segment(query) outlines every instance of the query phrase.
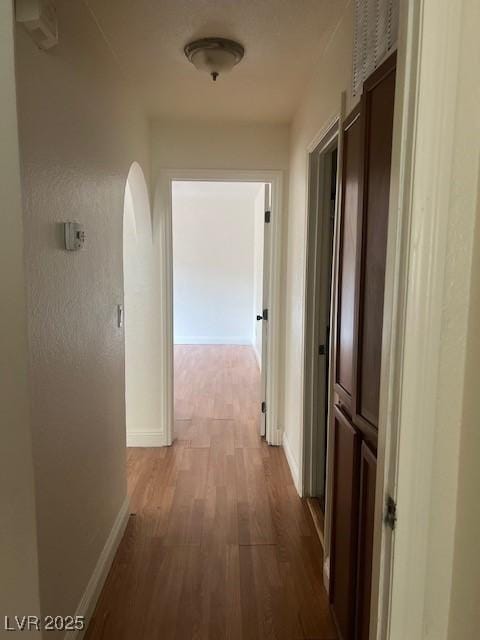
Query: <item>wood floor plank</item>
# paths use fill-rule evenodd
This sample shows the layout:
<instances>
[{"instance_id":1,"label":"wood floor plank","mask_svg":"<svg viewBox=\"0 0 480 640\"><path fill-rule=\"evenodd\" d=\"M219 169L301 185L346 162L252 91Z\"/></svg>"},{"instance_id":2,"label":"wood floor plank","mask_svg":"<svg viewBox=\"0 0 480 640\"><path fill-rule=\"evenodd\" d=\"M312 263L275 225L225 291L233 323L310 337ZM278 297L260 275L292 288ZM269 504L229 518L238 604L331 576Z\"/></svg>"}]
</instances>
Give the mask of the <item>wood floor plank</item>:
<instances>
[{"instance_id":1,"label":"wood floor plank","mask_svg":"<svg viewBox=\"0 0 480 640\"><path fill-rule=\"evenodd\" d=\"M297 495L282 448L269 447L259 436L259 373L253 349L241 346L182 346L175 347L175 441L171 447L160 449L128 449L127 454L128 489L133 512L85 637L89 640L332 640L336 637L322 580L322 552L308 508Z\"/></svg>"}]
</instances>

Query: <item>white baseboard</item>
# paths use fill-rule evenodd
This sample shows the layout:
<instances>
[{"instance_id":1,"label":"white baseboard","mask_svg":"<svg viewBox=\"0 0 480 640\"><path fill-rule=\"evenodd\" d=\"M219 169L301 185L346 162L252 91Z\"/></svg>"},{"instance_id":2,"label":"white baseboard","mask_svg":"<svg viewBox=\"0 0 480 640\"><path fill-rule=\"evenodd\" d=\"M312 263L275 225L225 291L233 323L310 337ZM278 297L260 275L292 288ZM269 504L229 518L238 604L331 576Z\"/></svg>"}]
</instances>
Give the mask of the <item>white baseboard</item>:
<instances>
[{"instance_id":1,"label":"white baseboard","mask_svg":"<svg viewBox=\"0 0 480 640\"><path fill-rule=\"evenodd\" d=\"M116 552L125 531L129 516L129 498L126 497L118 513L112 528L98 559L97 563L78 606L75 615L84 617L86 622L87 627L94 610L95 606L111 566ZM72 630L67 632L64 637L65 640L81 640L87 628L80 630Z\"/></svg>"},{"instance_id":2,"label":"white baseboard","mask_svg":"<svg viewBox=\"0 0 480 640\"><path fill-rule=\"evenodd\" d=\"M128 432L127 430L127 447L161 447L165 446L164 432L154 431L136 431Z\"/></svg>"},{"instance_id":3,"label":"white baseboard","mask_svg":"<svg viewBox=\"0 0 480 640\"><path fill-rule=\"evenodd\" d=\"M238 336L186 336L175 336L174 340L174 344L179 345L245 345L252 346L252 341L251 336L246 337Z\"/></svg>"},{"instance_id":4,"label":"white baseboard","mask_svg":"<svg viewBox=\"0 0 480 640\"><path fill-rule=\"evenodd\" d=\"M299 467L293 456L288 440L284 432L282 442L287 461L289 466L293 481L298 494L302 497L300 478Z\"/></svg>"}]
</instances>

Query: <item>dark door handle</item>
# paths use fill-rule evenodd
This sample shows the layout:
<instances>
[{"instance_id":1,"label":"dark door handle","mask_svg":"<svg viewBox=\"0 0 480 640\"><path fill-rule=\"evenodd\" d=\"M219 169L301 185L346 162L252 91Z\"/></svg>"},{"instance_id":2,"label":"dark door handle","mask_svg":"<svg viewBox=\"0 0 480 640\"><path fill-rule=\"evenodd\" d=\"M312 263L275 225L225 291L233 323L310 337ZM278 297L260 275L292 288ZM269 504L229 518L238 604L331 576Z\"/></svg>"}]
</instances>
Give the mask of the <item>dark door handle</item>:
<instances>
[{"instance_id":1,"label":"dark door handle","mask_svg":"<svg viewBox=\"0 0 480 640\"><path fill-rule=\"evenodd\" d=\"M256 315L256 320L259 321L263 320L263 316L261 315Z\"/></svg>"}]
</instances>

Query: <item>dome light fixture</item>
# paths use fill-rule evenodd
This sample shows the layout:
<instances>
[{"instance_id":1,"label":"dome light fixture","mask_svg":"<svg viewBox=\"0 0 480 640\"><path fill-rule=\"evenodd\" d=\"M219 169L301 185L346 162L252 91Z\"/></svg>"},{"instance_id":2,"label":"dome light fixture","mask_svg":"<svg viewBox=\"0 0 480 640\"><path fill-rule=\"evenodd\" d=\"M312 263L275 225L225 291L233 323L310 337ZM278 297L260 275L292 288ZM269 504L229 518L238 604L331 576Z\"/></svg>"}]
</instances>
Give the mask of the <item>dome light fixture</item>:
<instances>
[{"instance_id":1,"label":"dome light fixture","mask_svg":"<svg viewBox=\"0 0 480 640\"><path fill-rule=\"evenodd\" d=\"M214 81L216 81L220 73L224 73L229 71L237 64L241 61L244 56L244 47L237 42L228 39L217 37L209 37L193 41L186 45L184 49L185 54L189 61L199 70L208 72Z\"/></svg>"}]
</instances>

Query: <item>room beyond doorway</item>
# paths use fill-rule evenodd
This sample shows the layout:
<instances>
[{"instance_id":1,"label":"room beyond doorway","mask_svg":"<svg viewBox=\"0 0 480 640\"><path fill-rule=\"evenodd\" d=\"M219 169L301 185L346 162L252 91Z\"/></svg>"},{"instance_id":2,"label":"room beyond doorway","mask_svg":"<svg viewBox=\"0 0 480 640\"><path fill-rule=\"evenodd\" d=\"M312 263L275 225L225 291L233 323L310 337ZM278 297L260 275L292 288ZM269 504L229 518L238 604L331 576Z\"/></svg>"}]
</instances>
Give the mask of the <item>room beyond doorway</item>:
<instances>
[{"instance_id":1,"label":"room beyond doorway","mask_svg":"<svg viewBox=\"0 0 480 640\"><path fill-rule=\"evenodd\" d=\"M163 400L165 431L165 444L170 445L174 440L174 345L191 343L200 346L210 343L243 346L259 353L258 337L261 333L262 373L268 372L266 380L262 374L263 394L259 406L261 420L259 426L268 444L281 445L283 433L278 422L280 368L279 363L280 336L281 262L282 232L282 173L272 171L195 170L169 170L161 173L157 185L155 215L158 225L162 258L162 273L166 286L162 293L163 306L165 312L162 324L163 366L165 383ZM227 182L252 188L252 183L264 186L264 206L263 210L264 238L264 269L263 292L268 291L268 308L258 309L254 294L258 287L252 286L246 296L249 301L249 318L237 334L229 333L226 340L218 335L214 336L205 320L222 321L232 302L222 303L236 289L236 285L226 289L219 274L224 275L223 270L218 268L219 262L212 259L212 254L227 256L227 261L232 261L241 232L219 232L219 227L214 224L208 237L210 248L207 252L207 273L213 281L220 280L224 293L213 297L207 307L202 303L212 293L207 290L200 300L203 305L199 317L208 333L204 337L195 330L192 340L179 333L179 326L183 330L188 324L175 324L175 302L182 299L185 289L175 293L175 191L177 183L193 183L198 191L199 183L208 183L212 190L215 184L225 191ZM201 214L194 219L187 213L188 224L179 245L183 245L184 265L195 278L201 271L200 267L192 265L193 256L208 224L212 223L211 211L201 225ZM184 296L183 303L187 302L187 322L190 318L188 304L196 297L198 303L197 288L194 283L192 296ZM247 261L252 275L255 269L254 258L256 254L254 248ZM220 242L211 244L211 236L220 237ZM252 219L251 234L252 240L254 235L254 223ZM187 248L193 244L194 252ZM184 194L187 189L181 184Z\"/></svg>"},{"instance_id":2,"label":"room beyond doorway","mask_svg":"<svg viewBox=\"0 0 480 640\"><path fill-rule=\"evenodd\" d=\"M260 394L260 372L251 346L225 345L175 345L175 436L177 440L188 442L190 447L210 447L213 441L229 443L233 447L258 447L260 443L258 426Z\"/></svg>"},{"instance_id":3,"label":"room beyond doorway","mask_svg":"<svg viewBox=\"0 0 480 640\"><path fill-rule=\"evenodd\" d=\"M172 219L174 306L174 344L203 344L252 345L260 362L261 354L258 350L256 314L262 312L264 215L264 183L251 182L175 181L172 186Z\"/></svg>"},{"instance_id":4,"label":"room beyond doorway","mask_svg":"<svg viewBox=\"0 0 480 640\"><path fill-rule=\"evenodd\" d=\"M262 182L175 181L172 185L172 239L174 336L174 393L175 397L174 436L183 438L185 424L201 438L207 439L210 425L205 419L228 421L239 415L234 406L245 391L257 399L254 405L248 407L248 423L255 424L253 431L258 437L265 434L262 409L265 405L265 380L266 362L262 355L262 336L267 337L263 319L264 289L265 192L269 187ZM232 370L240 352L244 360L251 361L250 377L243 377L236 389L231 388ZM185 370L196 373L194 379L185 379ZM225 392L221 398L217 392L221 387Z\"/></svg>"}]
</instances>

